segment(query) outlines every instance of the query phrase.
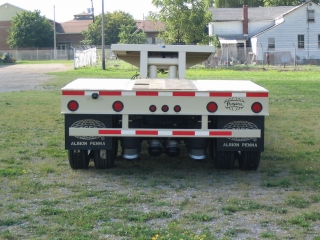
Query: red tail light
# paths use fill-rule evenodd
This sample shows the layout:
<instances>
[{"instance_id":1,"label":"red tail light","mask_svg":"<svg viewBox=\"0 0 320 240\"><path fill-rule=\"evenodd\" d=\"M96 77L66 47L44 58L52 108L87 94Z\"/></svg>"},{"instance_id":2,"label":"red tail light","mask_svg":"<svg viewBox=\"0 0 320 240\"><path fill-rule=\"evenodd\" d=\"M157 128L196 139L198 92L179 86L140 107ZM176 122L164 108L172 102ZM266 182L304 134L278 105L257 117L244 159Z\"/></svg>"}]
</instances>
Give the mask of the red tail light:
<instances>
[{"instance_id":1,"label":"red tail light","mask_svg":"<svg viewBox=\"0 0 320 240\"><path fill-rule=\"evenodd\" d=\"M73 100L69 101L69 102L67 106L70 111L74 111L78 110L79 106L78 102L74 100Z\"/></svg>"},{"instance_id":2,"label":"red tail light","mask_svg":"<svg viewBox=\"0 0 320 240\"><path fill-rule=\"evenodd\" d=\"M256 102L252 104L251 108L254 113L260 113L262 111L263 107L261 103L257 102Z\"/></svg>"},{"instance_id":3,"label":"red tail light","mask_svg":"<svg viewBox=\"0 0 320 240\"><path fill-rule=\"evenodd\" d=\"M168 112L169 111L169 107L167 105L163 105L161 109L162 109L163 112Z\"/></svg>"},{"instance_id":4,"label":"red tail light","mask_svg":"<svg viewBox=\"0 0 320 240\"><path fill-rule=\"evenodd\" d=\"M175 106L174 107L174 111L176 112L180 112L181 110L181 106L177 105Z\"/></svg>"},{"instance_id":5,"label":"red tail light","mask_svg":"<svg viewBox=\"0 0 320 240\"><path fill-rule=\"evenodd\" d=\"M157 109L155 105L151 105L149 108L150 112L155 112Z\"/></svg>"},{"instance_id":6,"label":"red tail light","mask_svg":"<svg viewBox=\"0 0 320 240\"><path fill-rule=\"evenodd\" d=\"M207 108L208 112L213 113L217 111L218 109L218 105L214 102L210 102L207 104Z\"/></svg>"},{"instance_id":7,"label":"red tail light","mask_svg":"<svg viewBox=\"0 0 320 240\"><path fill-rule=\"evenodd\" d=\"M113 110L117 112L119 112L123 110L124 106L122 102L120 101L115 101L112 106Z\"/></svg>"}]
</instances>

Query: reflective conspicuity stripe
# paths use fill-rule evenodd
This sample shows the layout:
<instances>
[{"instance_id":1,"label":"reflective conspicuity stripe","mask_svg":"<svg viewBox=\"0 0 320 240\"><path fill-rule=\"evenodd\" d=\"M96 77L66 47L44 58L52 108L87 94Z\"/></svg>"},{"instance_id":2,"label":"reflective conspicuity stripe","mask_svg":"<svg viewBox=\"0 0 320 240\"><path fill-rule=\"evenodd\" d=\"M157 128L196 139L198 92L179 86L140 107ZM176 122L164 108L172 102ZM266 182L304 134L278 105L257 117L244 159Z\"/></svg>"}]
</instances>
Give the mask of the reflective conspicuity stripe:
<instances>
[{"instance_id":1,"label":"reflective conspicuity stripe","mask_svg":"<svg viewBox=\"0 0 320 240\"><path fill-rule=\"evenodd\" d=\"M209 133L210 136L221 136L219 135L226 136L232 136L232 132L230 131L213 131L215 132L211 131Z\"/></svg>"},{"instance_id":2,"label":"reflective conspicuity stripe","mask_svg":"<svg viewBox=\"0 0 320 240\"><path fill-rule=\"evenodd\" d=\"M62 95L67 96L81 96L85 95L85 91L62 91Z\"/></svg>"},{"instance_id":3,"label":"reflective conspicuity stripe","mask_svg":"<svg viewBox=\"0 0 320 240\"><path fill-rule=\"evenodd\" d=\"M119 136L123 137L132 136L148 136L171 137L231 137L242 137L261 138L261 129L223 129L201 130L188 130L190 129L175 130L163 129L165 130L145 129L116 129L94 128L69 128L69 135L72 136Z\"/></svg>"},{"instance_id":4,"label":"reflective conspicuity stripe","mask_svg":"<svg viewBox=\"0 0 320 240\"><path fill-rule=\"evenodd\" d=\"M138 91L137 93L136 91L136 96L157 96L160 94L158 92L148 91Z\"/></svg>"},{"instance_id":5,"label":"reflective conspicuity stripe","mask_svg":"<svg viewBox=\"0 0 320 240\"><path fill-rule=\"evenodd\" d=\"M121 135L121 130L100 130L99 129L98 134L109 135Z\"/></svg>"},{"instance_id":6,"label":"reflective conspicuity stripe","mask_svg":"<svg viewBox=\"0 0 320 240\"><path fill-rule=\"evenodd\" d=\"M121 96L122 94L122 92L120 91L99 91L99 95L104 96Z\"/></svg>"},{"instance_id":7,"label":"reflective conspicuity stripe","mask_svg":"<svg viewBox=\"0 0 320 240\"><path fill-rule=\"evenodd\" d=\"M173 92L173 95L171 96L178 97L195 97L196 93L195 95L195 92Z\"/></svg>"},{"instance_id":8,"label":"reflective conspicuity stripe","mask_svg":"<svg viewBox=\"0 0 320 240\"><path fill-rule=\"evenodd\" d=\"M268 97L268 92L250 92L246 94L246 97Z\"/></svg>"},{"instance_id":9,"label":"reflective conspicuity stripe","mask_svg":"<svg viewBox=\"0 0 320 240\"><path fill-rule=\"evenodd\" d=\"M99 95L104 96L127 96L148 97L152 97L150 96L158 97L156 96L163 97L161 96L170 97L260 97L267 98L268 96L268 92L246 92L248 93L242 92L193 92L183 91L185 92L177 91L173 92L167 91L163 92L155 91L73 91L69 90L71 91L62 91L62 95L67 96L79 96L90 95L93 93L99 93Z\"/></svg>"}]
</instances>

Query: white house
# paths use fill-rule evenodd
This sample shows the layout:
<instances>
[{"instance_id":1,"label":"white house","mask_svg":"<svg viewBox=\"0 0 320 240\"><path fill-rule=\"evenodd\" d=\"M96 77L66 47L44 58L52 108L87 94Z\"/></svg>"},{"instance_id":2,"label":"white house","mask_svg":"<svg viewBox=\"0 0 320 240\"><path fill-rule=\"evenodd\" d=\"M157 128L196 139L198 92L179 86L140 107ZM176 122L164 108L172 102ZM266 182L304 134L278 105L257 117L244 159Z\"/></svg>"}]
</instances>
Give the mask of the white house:
<instances>
[{"instance_id":1,"label":"white house","mask_svg":"<svg viewBox=\"0 0 320 240\"><path fill-rule=\"evenodd\" d=\"M209 34L214 35L218 37L223 48L233 46L234 49L230 51L238 51L239 47L245 49L250 47L250 51L256 60L266 60L266 54L281 57L276 61L284 63L291 61L295 55L302 59L320 59L320 6L310 1L297 6L259 7L252 7L243 6L243 8L209 8L213 15L213 19L209 26ZM233 52L232 54L239 58L237 54Z\"/></svg>"}]
</instances>

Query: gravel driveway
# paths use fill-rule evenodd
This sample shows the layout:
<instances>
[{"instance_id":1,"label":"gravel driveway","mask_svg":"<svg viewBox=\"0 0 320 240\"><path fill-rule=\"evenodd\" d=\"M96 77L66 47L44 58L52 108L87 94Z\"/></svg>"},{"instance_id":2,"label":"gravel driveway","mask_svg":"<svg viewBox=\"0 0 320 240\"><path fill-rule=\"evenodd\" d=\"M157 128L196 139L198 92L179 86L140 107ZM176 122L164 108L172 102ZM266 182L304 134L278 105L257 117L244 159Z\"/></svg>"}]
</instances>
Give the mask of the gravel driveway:
<instances>
[{"instance_id":1,"label":"gravel driveway","mask_svg":"<svg viewBox=\"0 0 320 240\"><path fill-rule=\"evenodd\" d=\"M72 69L72 66L66 66L62 64L16 64L14 65L4 65L0 66L0 92L8 92L34 89L38 85L46 81L52 77L45 73L53 72L64 71Z\"/></svg>"}]
</instances>

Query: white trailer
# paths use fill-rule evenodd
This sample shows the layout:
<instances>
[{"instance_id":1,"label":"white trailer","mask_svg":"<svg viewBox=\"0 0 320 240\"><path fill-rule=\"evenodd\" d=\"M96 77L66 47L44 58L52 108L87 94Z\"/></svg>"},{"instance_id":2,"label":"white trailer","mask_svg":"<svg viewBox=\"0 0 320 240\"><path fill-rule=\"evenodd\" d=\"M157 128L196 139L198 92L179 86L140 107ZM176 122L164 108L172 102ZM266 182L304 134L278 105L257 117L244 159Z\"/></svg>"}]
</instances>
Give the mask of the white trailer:
<instances>
[{"instance_id":1,"label":"white trailer","mask_svg":"<svg viewBox=\"0 0 320 240\"><path fill-rule=\"evenodd\" d=\"M117 57L140 68L140 79L105 79L83 78L77 79L62 88L62 112L65 116L65 147L69 153L69 163L73 169L87 168L91 157L97 168L109 168L113 166L115 157L118 151L118 143L121 143L123 157L131 160L139 157L142 141L147 141L149 154L155 157L164 153L173 158L180 154L181 145L185 144L190 157L195 160L202 160L208 157L212 158L216 168L232 169L237 158L240 168L246 170L255 170L259 167L261 153L264 149L264 119L268 114L268 90L250 81L236 80L186 80L186 68L206 60L214 49L209 46L163 45L124 45L112 45L112 50ZM158 72L167 71L169 77L165 79L158 78Z\"/></svg>"}]
</instances>

